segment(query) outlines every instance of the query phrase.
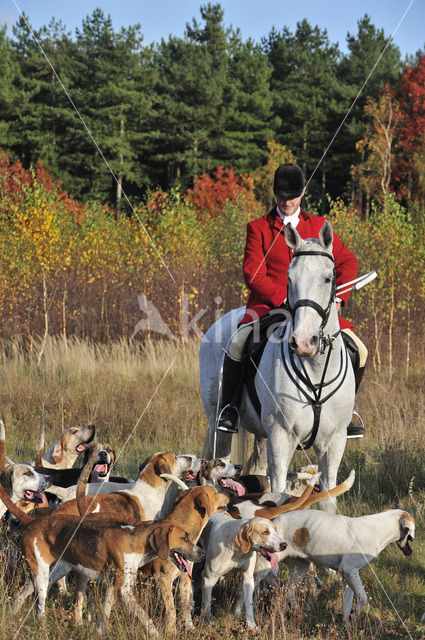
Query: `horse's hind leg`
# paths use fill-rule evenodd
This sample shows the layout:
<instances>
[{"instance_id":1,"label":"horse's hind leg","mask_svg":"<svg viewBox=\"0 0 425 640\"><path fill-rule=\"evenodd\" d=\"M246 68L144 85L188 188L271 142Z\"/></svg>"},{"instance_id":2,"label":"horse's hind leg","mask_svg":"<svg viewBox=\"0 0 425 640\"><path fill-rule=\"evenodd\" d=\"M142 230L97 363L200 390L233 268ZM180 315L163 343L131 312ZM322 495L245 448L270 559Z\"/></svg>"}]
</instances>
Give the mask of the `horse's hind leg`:
<instances>
[{"instance_id":1,"label":"horse's hind leg","mask_svg":"<svg viewBox=\"0 0 425 640\"><path fill-rule=\"evenodd\" d=\"M260 436L256 434L254 441L253 450L247 462L246 469L247 474L253 474L266 475L267 469L267 439Z\"/></svg>"}]
</instances>

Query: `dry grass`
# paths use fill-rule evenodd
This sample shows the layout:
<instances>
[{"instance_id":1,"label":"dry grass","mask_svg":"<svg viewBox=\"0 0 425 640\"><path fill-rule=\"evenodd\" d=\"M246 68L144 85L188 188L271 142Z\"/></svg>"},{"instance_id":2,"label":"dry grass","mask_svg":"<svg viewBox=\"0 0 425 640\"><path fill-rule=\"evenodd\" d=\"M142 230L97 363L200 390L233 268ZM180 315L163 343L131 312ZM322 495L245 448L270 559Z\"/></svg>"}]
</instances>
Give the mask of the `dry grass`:
<instances>
[{"instance_id":1,"label":"dry grass","mask_svg":"<svg viewBox=\"0 0 425 640\"><path fill-rule=\"evenodd\" d=\"M48 341L42 363L37 367L37 348L30 354L18 341L4 343L0 350L0 414L6 425L8 455L17 460L32 459L35 453L43 411L46 425L46 443L51 444L65 427L95 421L101 440L108 440L118 451L125 446L116 471L120 474L134 475L138 464L146 455L158 450L190 451L201 455L206 428L198 384L197 342L181 343L161 342L129 345L123 341L101 346L78 340L52 339ZM394 375L390 383L386 374L367 371L358 399L358 404L367 424L367 439L348 443L340 474L341 479L353 466L358 474L352 491L338 502L339 510L348 515L360 515L395 506L405 508L416 517L418 535L412 559L405 559L394 544L385 550L374 564L361 573L370 600L358 624L348 628L340 623L341 584L339 579L322 576L325 589L313 605L302 598L300 608L288 617L284 615L285 590L261 598L257 608L258 632L249 632L230 614L235 595L235 582L219 587L215 593L216 621L209 627L196 627L190 634L178 628L177 637L192 640L212 640L218 637L267 640L348 639L374 639L425 638L420 618L425 609L425 558L424 521L425 453L424 369L418 368L409 379ZM91 623L78 630L72 623L72 589L65 597L53 592L49 600L46 627L41 628L28 604L22 611L21 620L11 612L10 604L22 578L22 566L11 575L5 570L0 575L0 638L86 639L96 637L96 627ZM130 621L129 614L118 607L113 614L109 639L124 640L143 637L143 630ZM140 595L157 608L157 598L146 587ZM296 465L306 464L300 451L296 459ZM159 627L162 620L157 610Z\"/></svg>"}]
</instances>

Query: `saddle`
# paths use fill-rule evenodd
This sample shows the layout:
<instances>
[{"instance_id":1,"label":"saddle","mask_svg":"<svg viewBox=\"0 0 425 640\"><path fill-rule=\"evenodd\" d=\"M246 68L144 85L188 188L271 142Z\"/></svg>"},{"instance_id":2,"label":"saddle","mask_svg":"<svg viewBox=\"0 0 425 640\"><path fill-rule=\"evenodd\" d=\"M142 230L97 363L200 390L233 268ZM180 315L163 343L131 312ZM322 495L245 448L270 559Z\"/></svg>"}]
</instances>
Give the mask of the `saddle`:
<instances>
[{"instance_id":1,"label":"saddle","mask_svg":"<svg viewBox=\"0 0 425 640\"><path fill-rule=\"evenodd\" d=\"M248 337L244 346L242 362L241 385L246 387L250 400L258 415L261 416L261 406L255 386L255 377L263 352L268 340L276 329L286 324L288 320L288 313L283 310L276 310L263 316L257 321L258 323ZM359 367L359 352L356 344L348 334L341 332L344 343L355 373Z\"/></svg>"}]
</instances>

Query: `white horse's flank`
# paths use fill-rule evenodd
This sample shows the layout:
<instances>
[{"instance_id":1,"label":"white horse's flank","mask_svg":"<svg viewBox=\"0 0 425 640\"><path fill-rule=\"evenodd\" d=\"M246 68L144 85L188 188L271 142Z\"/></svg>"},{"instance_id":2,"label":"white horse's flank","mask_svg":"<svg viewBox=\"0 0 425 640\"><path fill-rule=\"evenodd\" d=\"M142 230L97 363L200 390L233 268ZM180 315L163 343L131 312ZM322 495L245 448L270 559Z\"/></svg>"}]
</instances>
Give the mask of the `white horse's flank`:
<instances>
[{"instance_id":1,"label":"white horse's flank","mask_svg":"<svg viewBox=\"0 0 425 640\"><path fill-rule=\"evenodd\" d=\"M286 328L276 330L266 346L255 379L256 390L261 404L261 420L250 402L248 395L244 390L240 408L241 426L255 436L254 451L249 462L249 472L265 473L266 454L272 492L282 492L285 488L288 468L297 445L307 441L312 431L314 419L312 403L305 398L314 396L294 370L289 360L290 348L296 354L294 358L296 367L301 370L301 360L305 371L313 384L320 385L328 354L328 347L321 353L321 333L322 317L313 306L302 306L295 309L293 325L288 321ZM352 416L355 391L354 375L340 334L336 304L332 301L326 323L322 328L324 338L331 337L332 347L326 370L322 398L330 396L322 405L318 430L313 446L317 454L323 489L336 487L337 472L345 449L347 428ZM294 254L301 251L314 254L295 256L288 270L288 299L292 308L298 300L310 299L325 310L332 297L333 261L319 253L332 254L333 231L330 224L326 220L317 239L303 240L290 224L285 229L286 243L294 249ZM242 308L230 312L218 320L205 334L200 347L200 375L202 399L209 423L209 431L206 455L211 454L214 444L219 375L223 356L223 349L245 312ZM229 456L232 435L217 431L216 456ZM321 503L322 508L334 510L335 503L327 500ZM292 375L286 373L282 353Z\"/></svg>"}]
</instances>

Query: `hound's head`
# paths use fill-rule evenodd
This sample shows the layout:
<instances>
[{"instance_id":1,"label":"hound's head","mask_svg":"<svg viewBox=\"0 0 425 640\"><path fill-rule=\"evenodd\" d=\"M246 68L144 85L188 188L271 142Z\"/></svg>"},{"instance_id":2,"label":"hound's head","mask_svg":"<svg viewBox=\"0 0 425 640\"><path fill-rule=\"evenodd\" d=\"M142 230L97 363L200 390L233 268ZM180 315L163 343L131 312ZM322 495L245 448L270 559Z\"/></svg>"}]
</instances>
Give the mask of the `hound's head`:
<instances>
[{"instance_id":1,"label":"hound's head","mask_svg":"<svg viewBox=\"0 0 425 640\"><path fill-rule=\"evenodd\" d=\"M236 465L232 463L229 458L216 458L212 460L204 462L199 473L200 484L204 485L213 486L219 485L224 488L232 489L239 495L243 495L244 491L243 486L232 479L242 474L242 465ZM237 484L240 490L236 489Z\"/></svg>"},{"instance_id":2,"label":"hound's head","mask_svg":"<svg viewBox=\"0 0 425 640\"><path fill-rule=\"evenodd\" d=\"M64 431L51 451L51 459L45 461L58 465L62 465L66 463L72 466L78 454L85 452L95 435L96 425L90 425L79 427L71 427ZM43 461L47 455L46 453L43 457Z\"/></svg>"},{"instance_id":3,"label":"hound's head","mask_svg":"<svg viewBox=\"0 0 425 640\"><path fill-rule=\"evenodd\" d=\"M197 562L201 560L205 557L205 552L190 540L188 533L181 526L171 525L158 525L151 534L149 538L149 544L161 560L165 561L169 557L180 571L187 572L190 578L192 578L189 562Z\"/></svg>"},{"instance_id":4,"label":"hound's head","mask_svg":"<svg viewBox=\"0 0 425 640\"><path fill-rule=\"evenodd\" d=\"M13 464L7 466L0 474L0 481L7 494L15 502L18 500L28 500L34 502L44 501L40 493L45 491L52 483L51 478L47 475L37 473L30 464Z\"/></svg>"},{"instance_id":5,"label":"hound's head","mask_svg":"<svg viewBox=\"0 0 425 640\"><path fill-rule=\"evenodd\" d=\"M91 482L98 482L108 480L111 469L115 462L116 456L115 451L110 444L98 444L97 447L100 447L96 456L91 474ZM91 445L85 450L84 463L85 465L88 461L93 445Z\"/></svg>"},{"instance_id":6,"label":"hound's head","mask_svg":"<svg viewBox=\"0 0 425 640\"><path fill-rule=\"evenodd\" d=\"M200 514L201 518L208 520L212 514L221 511L226 511L229 498L225 494L217 492L213 487L203 486L196 486L182 492L176 501L174 508L178 507L187 509L187 521L191 520L193 512Z\"/></svg>"},{"instance_id":7,"label":"hound's head","mask_svg":"<svg viewBox=\"0 0 425 640\"><path fill-rule=\"evenodd\" d=\"M242 553L246 554L252 551L258 551L262 556L268 560L273 568L277 568L278 562L277 553L286 550L287 544L279 536L275 527L271 521L264 518L252 518L242 526L235 538L235 541Z\"/></svg>"},{"instance_id":8,"label":"hound's head","mask_svg":"<svg viewBox=\"0 0 425 640\"><path fill-rule=\"evenodd\" d=\"M400 537L397 541L397 544L405 556L410 556L413 552L411 548L409 543L415 540L415 525L414 520L412 516L406 512L402 512L399 522L400 533Z\"/></svg>"}]
</instances>

